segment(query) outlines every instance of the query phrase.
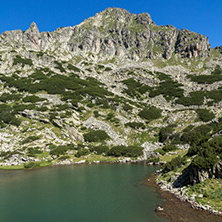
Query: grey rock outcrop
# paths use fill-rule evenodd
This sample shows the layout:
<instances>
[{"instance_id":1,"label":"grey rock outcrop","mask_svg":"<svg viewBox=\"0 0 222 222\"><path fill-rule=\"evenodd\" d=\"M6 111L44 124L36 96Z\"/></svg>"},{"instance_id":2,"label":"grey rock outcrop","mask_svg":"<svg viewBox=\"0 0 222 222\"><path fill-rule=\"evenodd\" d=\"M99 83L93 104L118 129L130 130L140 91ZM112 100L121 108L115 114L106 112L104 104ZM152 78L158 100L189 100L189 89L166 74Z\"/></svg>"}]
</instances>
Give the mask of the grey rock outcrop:
<instances>
[{"instance_id":1,"label":"grey rock outcrop","mask_svg":"<svg viewBox=\"0 0 222 222\"><path fill-rule=\"evenodd\" d=\"M133 60L137 60L145 58L149 59L153 59L161 57L169 59L173 53L183 57L189 58L198 56L205 57L209 57L210 45L206 36L183 29L178 31L173 25L161 26L157 26L152 20L148 13L132 14L124 9L114 8L109 8L87 19L78 25L73 27L58 28L53 32L39 32L37 25L33 22L28 30L23 33L21 30L7 31L2 34L0 40L2 46L14 48L20 48L24 47L31 50L39 51L39 50L57 53L62 52L67 55L79 55L87 58L91 55L98 60L110 59L114 57L122 59L123 58Z\"/></svg>"},{"instance_id":2,"label":"grey rock outcrop","mask_svg":"<svg viewBox=\"0 0 222 222\"><path fill-rule=\"evenodd\" d=\"M42 39L41 40L41 35L37 26L35 22L33 22L30 26L30 28L26 31L24 33L24 40L22 40L26 42L27 45L28 43L31 48L39 50L41 45Z\"/></svg>"},{"instance_id":3,"label":"grey rock outcrop","mask_svg":"<svg viewBox=\"0 0 222 222\"><path fill-rule=\"evenodd\" d=\"M217 49L222 55L222 46L219 46L215 47L216 51Z\"/></svg>"},{"instance_id":4,"label":"grey rock outcrop","mask_svg":"<svg viewBox=\"0 0 222 222\"><path fill-rule=\"evenodd\" d=\"M151 153L159 148L162 148L163 147L163 143L156 142L154 143L146 142L144 143L140 146L144 148L143 151L143 156L145 160L149 157Z\"/></svg>"},{"instance_id":5,"label":"grey rock outcrop","mask_svg":"<svg viewBox=\"0 0 222 222\"><path fill-rule=\"evenodd\" d=\"M186 57L190 58L200 56L204 57L208 57L210 52L210 48L211 48L207 38L206 37L201 35L185 29L181 29L181 30L178 35L176 44L175 45L175 53L181 54L183 56L181 57Z\"/></svg>"},{"instance_id":6,"label":"grey rock outcrop","mask_svg":"<svg viewBox=\"0 0 222 222\"><path fill-rule=\"evenodd\" d=\"M49 123L50 122L49 119L49 115L46 113L38 111L32 110L28 110L24 109L26 110L20 112L21 115L25 117L33 120L34 119L38 120L45 123Z\"/></svg>"},{"instance_id":7,"label":"grey rock outcrop","mask_svg":"<svg viewBox=\"0 0 222 222\"><path fill-rule=\"evenodd\" d=\"M216 164L216 165L211 168L206 170L202 169L198 169L197 167L193 167L190 173L190 183L192 183L193 184L202 182L209 178L222 178L222 161L221 161Z\"/></svg>"},{"instance_id":8,"label":"grey rock outcrop","mask_svg":"<svg viewBox=\"0 0 222 222\"><path fill-rule=\"evenodd\" d=\"M73 127L67 126L66 129L67 127L68 134L69 134L71 138L75 139L81 142L84 142L84 139L82 135Z\"/></svg>"}]
</instances>

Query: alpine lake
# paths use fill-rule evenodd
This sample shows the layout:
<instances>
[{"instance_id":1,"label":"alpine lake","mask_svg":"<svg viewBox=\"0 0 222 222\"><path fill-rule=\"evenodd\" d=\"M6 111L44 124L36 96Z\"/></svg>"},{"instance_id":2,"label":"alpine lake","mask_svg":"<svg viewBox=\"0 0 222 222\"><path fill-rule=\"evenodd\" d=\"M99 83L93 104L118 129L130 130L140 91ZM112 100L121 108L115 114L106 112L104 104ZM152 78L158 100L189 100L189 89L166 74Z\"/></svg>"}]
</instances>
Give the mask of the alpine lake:
<instances>
[{"instance_id":1,"label":"alpine lake","mask_svg":"<svg viewBox=\"0 0 222 222\"><path fill-rule=\"evenodd\" d=\"M68 222L72 221L79 222L86 221L95 222L93 221L101 222L105 221L116 222L143 222L147 221L154 222L166 222L170 220L159 217L155 211L157 205L164 202L154 190L152 186L145 185L147 181L148 176L158 168L153 166L148 166L144 163L114 164L103 164L60 166L49 167L29 170L0 170L0 194L1 198L0 205L0 221L9 222Z\"/></svg>"}]
</instances>

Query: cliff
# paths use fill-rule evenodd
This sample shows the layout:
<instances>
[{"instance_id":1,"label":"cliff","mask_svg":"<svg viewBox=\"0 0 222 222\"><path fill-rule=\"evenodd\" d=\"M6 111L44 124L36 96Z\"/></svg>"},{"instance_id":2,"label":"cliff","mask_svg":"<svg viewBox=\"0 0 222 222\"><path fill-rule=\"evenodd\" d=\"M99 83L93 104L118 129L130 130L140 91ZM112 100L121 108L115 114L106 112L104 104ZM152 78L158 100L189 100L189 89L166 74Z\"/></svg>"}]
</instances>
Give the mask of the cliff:
<instances>
[{"instance_id":1,"label":"cliff","mask_svg":"<svg viewBox=\"0 0 222 222\"><path fill-rule=\"evenodd\" d=\"M22 49L47 52L54 55L60 54L70 56L79 55L85 58L89 57L95 60L110 60L113 58L124 60L128 59L137 61L144 59L154 59L163 57L168 60L174 54L182 58L208 57L211 48L207 38L205 36L185 29L179 30L171 25L163 26L157 26L152 20L148 13L132 14L124 9L114 8L109 8L104 11L98 13L93 17L87 19L78 25L73 27L64 27L56 29L54 32L39 32L37 25L33 22L28 30L24 31L19 30L3 32L0 38L0 43L3 48L23 50Z\"/></svg>"}]
</instances>

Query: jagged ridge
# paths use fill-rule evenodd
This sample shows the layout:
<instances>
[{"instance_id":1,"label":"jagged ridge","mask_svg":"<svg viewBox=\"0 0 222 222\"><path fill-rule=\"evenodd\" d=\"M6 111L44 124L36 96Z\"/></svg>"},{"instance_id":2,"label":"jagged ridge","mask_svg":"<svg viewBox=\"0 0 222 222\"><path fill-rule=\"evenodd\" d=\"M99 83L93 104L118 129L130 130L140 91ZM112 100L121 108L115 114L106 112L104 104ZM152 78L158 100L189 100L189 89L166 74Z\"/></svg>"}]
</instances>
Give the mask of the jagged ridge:
<instances>
[{"instance_id":1,"label":"jagged ridge","mask_svg":"<svg viewBox=\"0 0 222 222\"><path fill-rule=\"evenodd\" d=\"M3 32L0 39L0 45L7 47L20 49L24 46L26 49L48 51L57 54L58 52L72 55L80 55L86 58L90 56L95 59L111 59L114 57L121 59L129 59L134 60L145 59L153 59L161 57L168 59L174 54L184 57L209 57L210 45L207 38L203 35L183 29L180 31L171 25L163 26L157 26L152 20L148 13L132 14L124 9L114 8L109 8L73 27L69 27L59 28L53 32L39 32L37 25L33 22L28 30L24 32L20 30L10 31Z\"/></svg>"}]
</instances>

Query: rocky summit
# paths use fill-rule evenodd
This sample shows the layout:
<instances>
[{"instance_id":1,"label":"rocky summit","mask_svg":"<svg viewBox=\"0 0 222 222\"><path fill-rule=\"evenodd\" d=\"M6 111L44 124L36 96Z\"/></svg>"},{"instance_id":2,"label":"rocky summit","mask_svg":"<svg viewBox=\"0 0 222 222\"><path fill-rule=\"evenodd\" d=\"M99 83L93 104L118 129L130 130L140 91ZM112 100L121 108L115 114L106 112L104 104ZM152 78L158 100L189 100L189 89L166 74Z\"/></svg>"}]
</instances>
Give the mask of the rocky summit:
<instances>
[{"instance_id":1,"label":"rocky summit","mask_svg":"<svg viewBox=\"0 0 222 222\"><path fill-rule=\"evenodd\" d=\"M154 59L162 57L169 60L173 54L181 58L195 58L199 56L204 58L209 56L210 52L210 44L205 36L184 29L179 30L171 25L163 26L157 26L152 20L148 13L142 13L138 15L130 13L123 9L113 8L109 8L104 11L97 14L93 17L87 19L77 26L59 28L53 32L39 32L37 25L33 22L28 30L24 32L20 30L16 30L11 32L6 31L1 36L0 43L3 48L15 48L20 51L24 46L26 50L42 51L54 55L62 56L70 59L74 56L79 55L86 59L90 57L94 61L103 61L114 58L121 61L128 59L136 61L143 59Z\"/></svg>"},{"instance_id":2,"label":"rocky summit","mask_svg":"<svg viewBox=\"0 0 222 222\"><path fill-rule=\"evenodd\" d=\"M61 27L52 32L39 32L37 25L33 22L28 30L24 31L20 30L6 31L0 35L0 156L0 162L1 168L30 168L54 164L95 163L102 161L118 161L122 162L146 160L151 163L156 162L165 164L161 171L162 183L167 180L175 190L185 186L205 183L209 178L216 179L221 178L222 140L221 132L222 124L222 63L221 46L212 49L207 38L203 35L184 29L179 30L172 25L162 26L157 26L148 13L132 14L124 9L114 8L109 8L73 27Z\"/></svg>"}]
</instances>

